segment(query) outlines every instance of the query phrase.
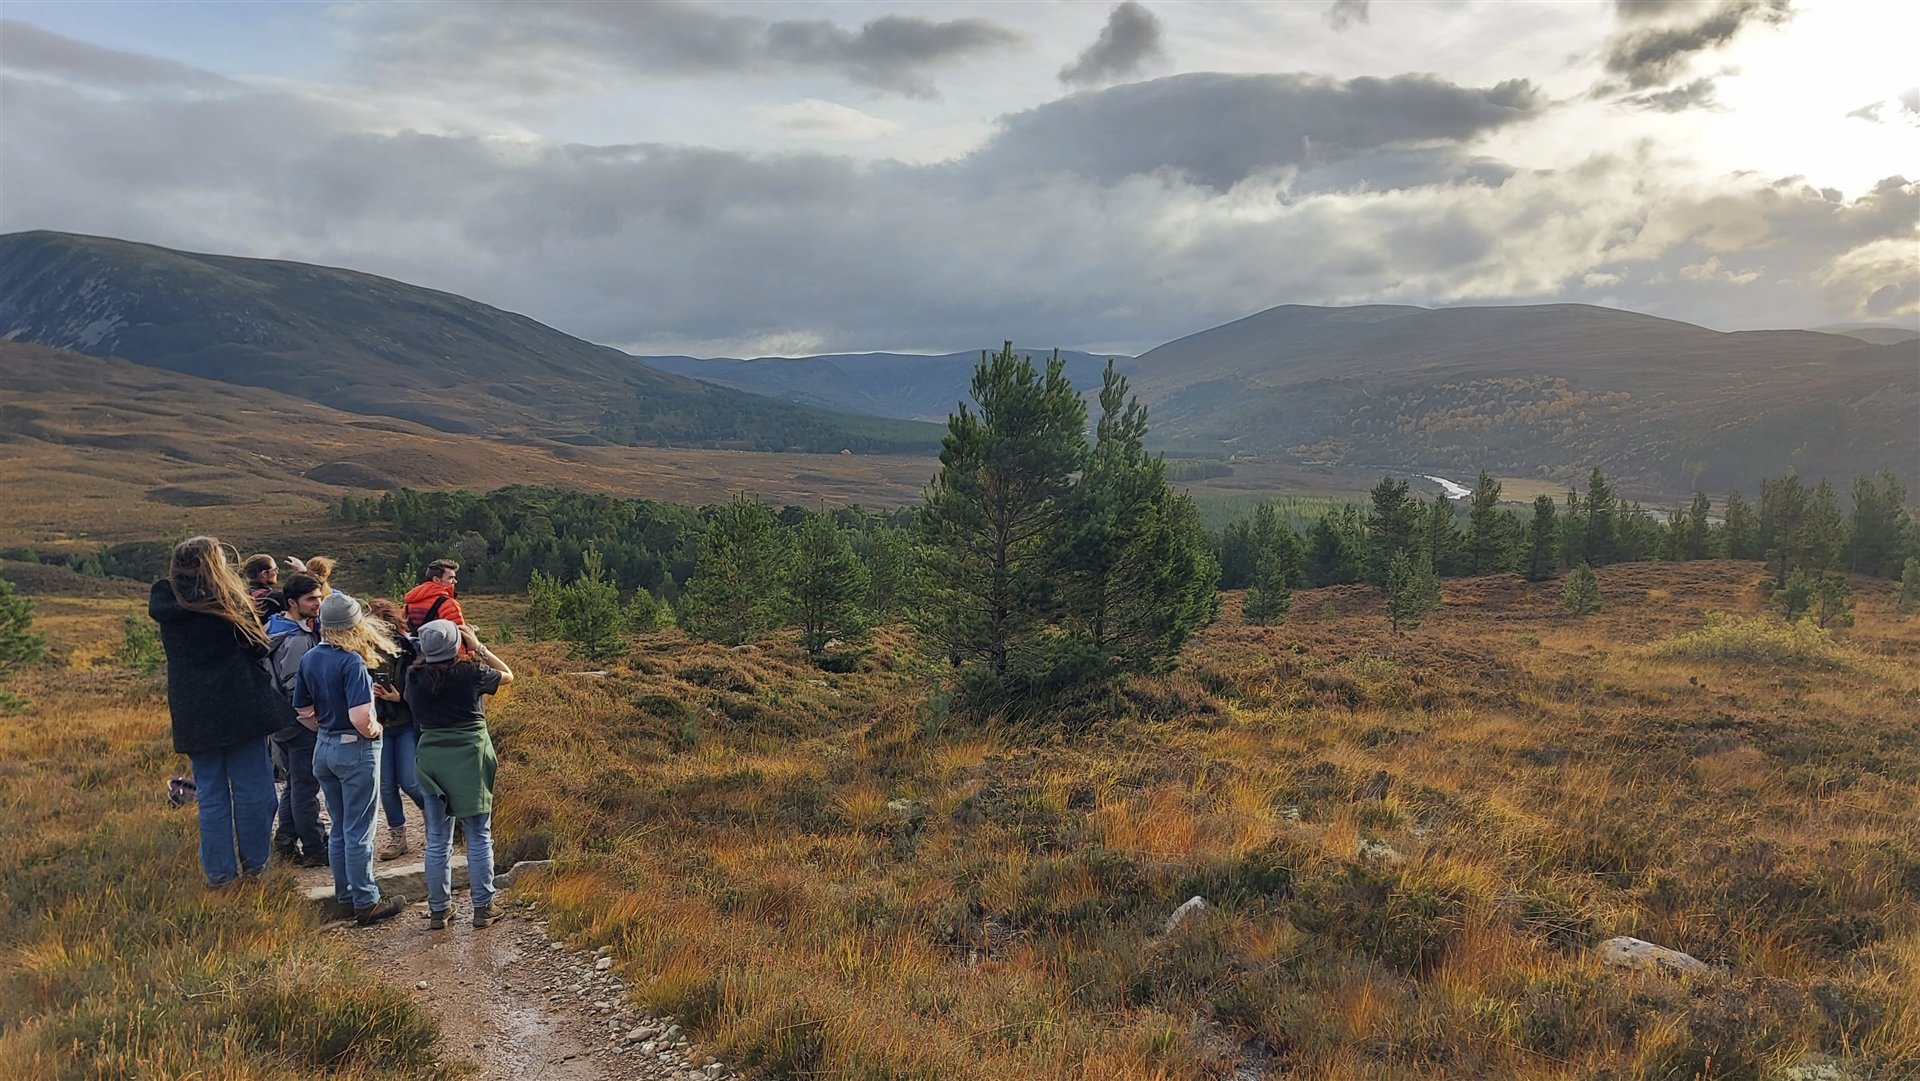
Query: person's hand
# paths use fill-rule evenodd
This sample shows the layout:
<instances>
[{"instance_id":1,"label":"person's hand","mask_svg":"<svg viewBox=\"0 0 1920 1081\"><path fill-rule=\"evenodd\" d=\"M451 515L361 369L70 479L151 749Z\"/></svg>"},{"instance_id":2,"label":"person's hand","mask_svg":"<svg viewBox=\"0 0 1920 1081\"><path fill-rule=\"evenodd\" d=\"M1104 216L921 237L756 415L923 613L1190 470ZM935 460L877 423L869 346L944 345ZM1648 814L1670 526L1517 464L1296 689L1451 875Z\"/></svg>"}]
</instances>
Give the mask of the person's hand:
<instances>
[{"instance_id":1,"label":"person's hand","mask_svg":"<svg viewBox=\"0 0 1920 1081\"><path fill-rule=\"evenodd\" d=\"M285 563L296 572L305 572L307 569L304 561L296 557L289 556L284 558Z\"/></svg>"},{"instance_id":2,"label":"person's hand","mask_svg":"<svg viewBox=\"0 0 1920 1081\"><path fill-rule=\"evenodd\" d=\"M484 647L471 626L463 624L459 627L463 643L469 650L476 652L482 651Z\"/></svg>"},{"instance_id":3,"label":"person's hand","mask_svg":"<svg viewBox=\"0 0 1920 1081\"><path fill-rule=\"evenodd\" d=\"M383 683L375 683L374 688L374 693L377 698L390 702L398 702L402 700L402 693L392 685Z\"/></svg>"}]
</instances>

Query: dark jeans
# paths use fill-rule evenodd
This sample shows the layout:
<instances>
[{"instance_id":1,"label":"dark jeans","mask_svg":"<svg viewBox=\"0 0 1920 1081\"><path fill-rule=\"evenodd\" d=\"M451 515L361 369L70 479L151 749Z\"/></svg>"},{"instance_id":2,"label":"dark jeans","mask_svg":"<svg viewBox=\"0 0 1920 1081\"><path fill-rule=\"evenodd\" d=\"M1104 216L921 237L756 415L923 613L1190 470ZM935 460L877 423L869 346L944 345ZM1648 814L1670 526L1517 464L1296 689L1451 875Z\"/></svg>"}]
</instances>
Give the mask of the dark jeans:
<instances>
[{"instance_id":1,"label":"dark jeans","mask_svg":"<svg viewBox=\"0 0 1920 1081\"><path fill-rule=\"evenodd\" d=\"M384 729L382 737L381 800L389 828L398 829L406 824L405 802L402 798L403 793L418 808L425 809L425 794L418 781L415 766L419 738L417 725L410 723L397 727Z\"/></svg>"},{"instance_id":2,"label":"dark jeans","mask_svg":"<svg viewBox=\"0 0 1920 1081\"><path fill-rule=\"evenodd\" d=\"M200 858L207 881L214 886L235 879L242 873L259 875L268 864L274 808L273 771L265 736L212 751L190 755L197 792L200 834Z\"/></svg>"},{"instance_id":3,"label":"dark jeans","mask_svg":"<svg viewBox=\"0 0 1920 1081\"><path fill-rule=\"evenodd\" d=\"M320 816L320 788L311 766L318 735L303 728L297 735L286 741L274 741L274 747L282 757L282 765L287 775L287 784L280 794L274 836L274 846L282 851L291 849L297 840L303 847L305 855L316 858L326 852L328 837Z\"/></svg>"}]
</instances>

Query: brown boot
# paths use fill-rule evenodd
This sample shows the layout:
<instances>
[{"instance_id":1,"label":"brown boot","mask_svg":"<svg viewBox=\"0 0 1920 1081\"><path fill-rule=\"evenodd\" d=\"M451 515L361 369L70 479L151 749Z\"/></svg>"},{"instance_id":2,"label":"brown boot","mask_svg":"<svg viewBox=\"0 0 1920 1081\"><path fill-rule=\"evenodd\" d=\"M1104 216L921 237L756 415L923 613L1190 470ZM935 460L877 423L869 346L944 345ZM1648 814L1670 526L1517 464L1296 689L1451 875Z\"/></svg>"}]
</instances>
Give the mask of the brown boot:
<instances>
[{"instance_id":1,"label":"brown boot","mask_svg":"<svg viewBox=\"0 0 1920 1081\"><path fill-rule=\"evenodd\" d=\"M385 896L374 904L365 908L356 908L353 913L357 923L361 926L369 926L398 915L408 907L408 903L404 898L397 896Z\"/></svg>"},{"instance_id":2,"label":"brown boot","mask_svg":"<svg viewBox=\"0 0 1920 1081\"><path fill-rule=\"evenodd\" d=\"M393 860L410 852L408 840L408 826L403 826L388 829L386 845L377 854L377 859L384 862Z\"/></svg>"}]
</instances>

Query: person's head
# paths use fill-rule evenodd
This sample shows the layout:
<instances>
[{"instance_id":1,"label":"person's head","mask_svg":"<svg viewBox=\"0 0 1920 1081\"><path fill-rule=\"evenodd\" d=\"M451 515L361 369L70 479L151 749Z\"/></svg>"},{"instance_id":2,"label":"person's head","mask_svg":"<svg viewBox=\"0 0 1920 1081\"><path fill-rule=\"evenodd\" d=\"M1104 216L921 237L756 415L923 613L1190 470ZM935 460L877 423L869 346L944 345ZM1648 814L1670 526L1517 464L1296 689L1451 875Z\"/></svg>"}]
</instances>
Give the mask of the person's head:
<instances>
[{"instance_id":1,"label":"person's head","mask_svg":"<svg viewBox=\"0 0 1920 1081\"><path fill-rule=\"evenodd\" d=\"M336 567L335 561L331 558L322 555L312 557L305 561L306 572L312 575L319 581L323 594L330 594L333 590L330 584L330 578Z\"/></svg>"},{"instance_id":2,"label":"person's head","mask_svg":"<svg viewBox=\"0 0 1920 1081\"><path fill-rule=\"evenodd\" d=\"M431 561L427 566L423 580L440 584L452 589L456 588L459 563L455 560L443 558Z\"/></svg>"},{"instance_id":3,"label":"person's head","mask_svg":"<svg viewBox=\"0 0 1920 1081\"><path fill-rule=\"evenodd\" d=\"M286 602L288 613L296 619L311 620L318 616L323 594L323 588L320 580L309 572L297 572L288 579L282 592Z\"/></svg>"},{"instance_id":4,"label":"person's head","mask_svg":"<svg viewBox=\"0 0 1920 1081\"><path fill-rule=\"evenodd\" d=\"M237 553L230 557L226 549L212 536L196 536L183 541L174 548L170 562L169 581L177 603L188 610L216 616L227 621L241 634L256 643L265 644L265 637L245 583L237 571Z\"/></svg>"},{"instance_id":5,"label":"person's head","mask_svg":"<svg viewBox=\"0 0 1920 1081\"><path fill-rule=\"evenodd\" d=\"M424 673L429 697L438 699L445 688L448 676L455 665L462 663L459 654L463 638L460 627L449 620L437 619L425 623L418 632L419 656L416 666Z\"/></svg>"},{"instance_id":6,"label":"person's head","mask_svg":"<svg viewBox=\"0 0 1920 1081\"><path fill-rule=\"evenodd\" d=\"M386 624L392 636L404 636L407 632L407 624L404 609L397 603L387 598L377 598L367 602L367 613L369 618Z\"/></svg>"},{"instance_id":7,"label":"person's head","mask_svg":"<svg viewBox=\"0 0 1920 1081\"><path fill-rule=\"evenodd\" d=\"M276 584L278 575L277 566L273 556L265 553L248 556L242 567L242 575L249 585L256 588L271 588Z\"/></svg>"},{"instance_id":8,"label":"person's head","mask_svg":"<svg viewBox=\"0 0 1920 1081\"><path fill-rule=\"evenodd\" d=\"M382 626L366 618L365 611L358 601L345 593L334 591L326 595L319 605L319 629L324 642L344 651L358 654L370 667L399 651Z\"/></svg>"}]
</instances>

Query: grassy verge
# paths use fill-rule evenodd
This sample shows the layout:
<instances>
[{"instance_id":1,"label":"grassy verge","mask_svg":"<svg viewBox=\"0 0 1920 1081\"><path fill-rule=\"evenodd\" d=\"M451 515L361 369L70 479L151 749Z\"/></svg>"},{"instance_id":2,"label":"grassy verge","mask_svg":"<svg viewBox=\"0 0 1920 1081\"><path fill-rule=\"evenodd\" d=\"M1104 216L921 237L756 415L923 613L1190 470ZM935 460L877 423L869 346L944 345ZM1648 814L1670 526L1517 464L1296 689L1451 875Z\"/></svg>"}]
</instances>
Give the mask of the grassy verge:
<instances>
[{"instance_id":1,"label":"grassy verge","mask_svg":"<svg viewBox=\"0 0 1920 1081\"><path fill-rule=\"evenodd\" d=\"M0 721L0 957L0 1078L424 1078L456 1073L436 1066L437 1025L398 989L356 967L344 942L320 935L312 908L294 901L289 878L276 870L261 883L211 893L201 884L194 810L167 807L165 781L185 763L172 753L161 689L144 677L93 664L104 657L127 600L47 600L41 604L61 665L31 672L17 684L33 701L27 713Z\"/></svg>"}]
</instances>

